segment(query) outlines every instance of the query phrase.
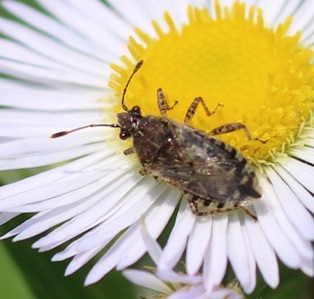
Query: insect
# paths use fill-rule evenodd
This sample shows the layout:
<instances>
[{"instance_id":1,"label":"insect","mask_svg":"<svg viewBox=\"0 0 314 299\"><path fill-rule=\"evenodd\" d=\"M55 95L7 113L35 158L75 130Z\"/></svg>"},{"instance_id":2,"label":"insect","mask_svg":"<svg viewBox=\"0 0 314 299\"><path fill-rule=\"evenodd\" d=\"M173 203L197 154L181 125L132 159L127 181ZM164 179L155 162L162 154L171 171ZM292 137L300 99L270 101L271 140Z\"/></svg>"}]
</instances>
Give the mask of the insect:
<instances>
[{"instance_id":1,"label":"insect","mask_svg":"<svg viewBox=\"0 0 314 299\"><path fill-rule=\"evenodd\" d=\"M121 105L125 112L117 113L117 123L111 124L91 124L68 131L64 131L53 134L52 138L60 137L76 131L91 127L105 126L120 129L119 137L123 140L133 137L133 146L124 151L124 155L136 154L142 166L140 173L144 175L151 175L160 178L183 191L189 203L190 208L195 215L202 216L242 209L256 219L245 207L251 204L253 200L261 197L256 175L254 169L243 155L234 148L215 137L215 135L231 132L242 129L246 134L249 140L260 140L252 137L244 124L240 123L232 123L221 126L207 133L192 127L189 124L195 113L200 103L208 116L214 114L218 106L214 111L210 111L201 97L195 97L188 109L183 124L167 118L166 112L174 107L178 102L170 107L161 88L157 89L157 100L161 116L143 116L139 106L135 106L130 109L125 105L125 95L132 78L140 68L144 61L140 61L136 65L123 90Z\"/></svg>"}]
</instances>

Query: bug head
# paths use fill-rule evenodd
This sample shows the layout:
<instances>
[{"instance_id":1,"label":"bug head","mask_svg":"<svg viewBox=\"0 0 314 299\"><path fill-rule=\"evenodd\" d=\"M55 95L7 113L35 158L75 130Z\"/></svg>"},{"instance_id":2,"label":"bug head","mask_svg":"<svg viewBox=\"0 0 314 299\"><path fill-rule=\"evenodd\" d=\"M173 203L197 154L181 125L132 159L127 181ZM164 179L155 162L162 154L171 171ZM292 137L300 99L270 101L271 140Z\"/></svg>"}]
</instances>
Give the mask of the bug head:
<instances>
[{"instance_id":1,"label":"bug head","mask_svg":"<svg viewBox=\"0 0 314 299\"><path fill-rule=\"evenodd\" d=\"M135 132L139 122L142 117L141 110L139 106L133 106L132 110L128 108L125 104L125 96L129 85L133 77L138 70L139 70L143 63L143 60L140 60L136 65L133 70L133 71L128 80L123 90L121 101L121 104L123 108L126 112L118 113L117 115L118 123L120 127L121 131L120 132L120 138L123 140L127 139L131 137L132 137Z\"/></svg>"},{"instance_id":2,"label":"bug head","mask_svg":"<svg viewBox=\"0 0 314 299\"><path fill-rule=\"evenodd\" d=\"M136 130L140 120L143 118L141 111L139 106L135 106L130 110L126 112L118 113L117 117L119 126L120 126L120 133L119 137L123 140L127 139L133 136Z\"/></svg>"}]
</instances>

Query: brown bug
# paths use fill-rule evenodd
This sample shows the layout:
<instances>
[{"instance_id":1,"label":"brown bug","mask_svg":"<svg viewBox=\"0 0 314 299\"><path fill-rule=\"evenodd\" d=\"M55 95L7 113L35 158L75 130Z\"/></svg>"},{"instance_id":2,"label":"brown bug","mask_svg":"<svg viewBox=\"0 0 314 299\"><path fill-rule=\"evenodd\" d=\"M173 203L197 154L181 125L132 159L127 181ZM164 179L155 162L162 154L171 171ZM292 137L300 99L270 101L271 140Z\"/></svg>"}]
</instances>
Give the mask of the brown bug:
<instances>
[{"instance_id":1,"label":"brown bug","mask_svg":"<svg viewBox=\"0 0 314 299\"><path fill-rule=\"evenodd\" d=\"M256 138L252 138L246 126L240 123L232 123L221 126L207 133L192 127L189 124L197 109L198 105L202 104L207 116L214 114L216 110L210 111L201 97L196 97L191 104L185 116L184 125L166 117L166 111L172 109L177 103L170 107L161 88L157 90L158 107L162 116L143 116L138 105L129 110L124 102L127 89L132 78L144 62L140 60L135 67L123 91L121 103L125 112L117 114L118 123L112 124L93 124L67 131L60 132L53 134L52 138L60 137L85 128L103 126L121 129L119 137L123 140L133 137L133 146L124 151L124 155L136 154L142 166L140 172L143 176L149 174L162 179L171 185L183 190L192 211L195 215L200 216L226 212L242 208L255 219L257 218L244 208L261 195L254 169L242 154L233 147L214 137L216 135L243 129L249 140L258 140L264 142Z\"/></svg>"}]
</instances>

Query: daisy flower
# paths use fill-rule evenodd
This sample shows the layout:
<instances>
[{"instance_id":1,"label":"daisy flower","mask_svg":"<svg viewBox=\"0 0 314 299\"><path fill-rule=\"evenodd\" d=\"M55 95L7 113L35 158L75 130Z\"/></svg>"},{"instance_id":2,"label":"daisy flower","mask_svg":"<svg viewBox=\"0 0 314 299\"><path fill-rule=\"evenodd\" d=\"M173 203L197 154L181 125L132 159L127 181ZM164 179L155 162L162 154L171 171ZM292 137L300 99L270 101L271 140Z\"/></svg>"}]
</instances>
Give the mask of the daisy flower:
<instances>
[{"instance_id":1,"label":"daisy flower","mask_svg":"<svg viewBox=\"0 0 314 299\"><path fill-rule=\"evenodd\" d=\"M176 221L158 261L157 270L164 273L172 270L181 259L185 260L187 276L201 272L204 287L208 293L220 286L229 262L245 294L255 289L257 268L269 286L276 288L279 282L278 259L292 269L299 269L309 276L314 274L312 241L314 237L314 199L314 194L313 63L314 27L311 0L245 1L222 0L130 1L110 0L106 4L98 0L61 0L57 1L37 0L33 8L22 2L6 0L0 4L12 17L0 18L0 68L3 74L0 80L0 135L0 166L2 170L26 169L49 166L45 171L0 188L0 223L4 224L21 214L32 213L29 219L2 236L18 241L42 234L32 246L40 251L47 251L67 242L67 247L53 257L54 262L71 258L65 275L72 274L97 255L100 257L86 278L86 284L95 283L113 269L123 270L138 261L147 250L140 231L140 219L144 219L151 236L157 239L174 213ZM208 118L201 106L190 123L194 128L208 132L227 123L240 123L245 125L254 139L250 141L242 130L218 136L221 140L237 149L254 167L261 195L247 206L248 211L256 216L256 221L241 210L217 215L202 217L193 214L182 191L150 176L138 174L141 167L136 154L125 156L123 151L132 146L132 140L121 141L117 128L96 128L83 130L60 138L50 138L51 134L95 123L114 124L119 112L123 111L121 96L136 64L143 59L144 63L133 77L126 92L124 104L130 108L138 105L144 115L160 116L155 90L162 88L170 105L179 102L166 116L181 123L194 98L201 96L208 107L216 113Z\"/></svg>"}]
</instances>

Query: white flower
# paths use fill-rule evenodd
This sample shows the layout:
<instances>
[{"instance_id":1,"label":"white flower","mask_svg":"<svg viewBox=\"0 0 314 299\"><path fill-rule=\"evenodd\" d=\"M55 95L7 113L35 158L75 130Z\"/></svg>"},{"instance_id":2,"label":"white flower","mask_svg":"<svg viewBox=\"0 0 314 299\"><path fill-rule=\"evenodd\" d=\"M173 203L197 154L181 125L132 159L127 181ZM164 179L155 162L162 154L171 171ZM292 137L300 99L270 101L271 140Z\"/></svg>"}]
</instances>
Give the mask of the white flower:
<instances>
[{"instance_id":1,"label":"white flower","mask_svg":"<svg viewBox=\"0 0 314 299\"><path fill-rule=\"evenodd\" d=\"M271 3L259 1L259 9L254 8L255 1L236 2L232 1L148 1L108 1L112 9L96 0L82 1L75 0L59 1L37 0L44 12L17 1L2 1L1 6L24 22L0 18L0 68L5 76L0 78L0 162L0 170L8 170L52 166L49 170L0 188L0 224L5 223L23 213L35 213L30 219L6 234L3 238L13 237L14 242L48 232L32 245L43 252L72 240L67 248L53 257L54 261L72 258L65 275L73 273L99 253L104 253L86 278L86 284L94 283L113 269L125 269L140 259L146 250L139 227L143 217L151 236L156 240L166 226L182 196L181 191L151 177L139 175L140 165L135 155L124 156L122 152L132 144L120 140L116 128L95 128L55 139L50 134L94 123L116 123L116 113L121 111L121 93L136 62L143 59L145 63L130 84L126 98L126 106L140 105L144 115L153 114L158 115L156 89L162 87L170 101L178 100L179 104L167 114L180 122L194 97L203 96L208 106L223 105L209 121L199 108L192 124L205 131L230 122L244 122L253 136L268 142L248 141L243 132L229 134L220 138L238 148L254 164L263 196L247 208L258 217L257 222L242 211L206 217L194 216L184 198L177 213L175 225L158 262L158 270L168 272L180 261L184 251L187 274L194 276L201 268L204 287L209 293L220 285L229 261L239 282L247 294L255 289L257 267L268 285L274 288L279 284L278 258L287 266L313 276L313 255L314 223L312 215L314 211L313 186L314 168L313 89L313 52L314 32L312 1L281 0ZM183 30L187 37L181 40Z\"/></svg>"}]
</instances>

